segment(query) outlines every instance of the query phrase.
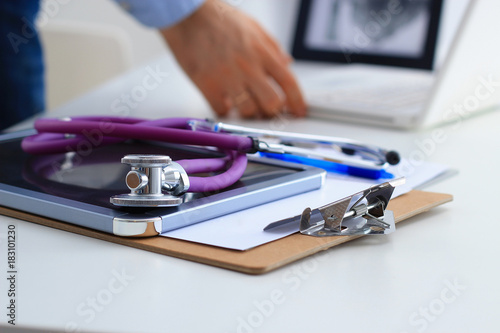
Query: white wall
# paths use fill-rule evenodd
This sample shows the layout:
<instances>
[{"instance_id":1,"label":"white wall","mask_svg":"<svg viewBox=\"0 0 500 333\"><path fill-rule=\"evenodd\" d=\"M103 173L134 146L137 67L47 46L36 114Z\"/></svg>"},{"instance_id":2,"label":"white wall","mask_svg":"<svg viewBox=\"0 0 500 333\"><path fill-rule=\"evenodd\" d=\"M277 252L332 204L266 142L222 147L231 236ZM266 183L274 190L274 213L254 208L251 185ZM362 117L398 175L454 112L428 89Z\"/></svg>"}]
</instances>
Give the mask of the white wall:
<instances>
[{"instance_id":1,"label":"white wall","mask_svg":"<svg viewBox=\"0 0 500 333\"><path fill-rule=\"evenodd\" d=\"M133 60L134 64L141 64L163 53L166 49L161 38L155 30L145 27L138 23L128 14L119 7L114 1L108 0L42 0L39 22L43 24L50 24L61 20L65 21L70 20L76 22L81 22L103 24L109 24L124 30L129 36L133 44ZM48 20L43 20L44 17L48 17Z\"/></svg>"},{"instance_id":2,"label":"white wall","mask_svg":"<svg viewBox=\"0 0 500 333\"><path fill-rule=\"evenodd\" d=\"M95 88L110 79L126 71L143 64L168 52L165 43L156 30L145 27L138 23L117 5L114 1L106 0L43 0L37 22L38 27L44 47L46 70L45 76L47 109L51 110Z\"/></svg>"}]
</instances>

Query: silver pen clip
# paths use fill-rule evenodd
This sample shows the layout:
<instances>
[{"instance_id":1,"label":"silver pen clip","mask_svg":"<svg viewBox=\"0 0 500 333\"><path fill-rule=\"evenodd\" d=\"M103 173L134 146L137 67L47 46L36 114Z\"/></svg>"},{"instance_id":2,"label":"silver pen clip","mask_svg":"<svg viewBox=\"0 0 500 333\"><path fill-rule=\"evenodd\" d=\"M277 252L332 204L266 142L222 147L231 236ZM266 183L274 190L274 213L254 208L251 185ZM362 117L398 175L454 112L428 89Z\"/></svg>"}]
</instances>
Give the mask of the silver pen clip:
<instances>
[{"instance_id":1,"label":"silver pen clip","mask_svg":"<svg viewBox=\"0 0 500 333\"><path fill-rule=\"evenodd\" d=\"M319 237L353 235L362 235L385 234L392 233L395 229L395 223L393 213L386 209L396 186L404 184L405 180L403 177L398 179L370 187L365 190L331 203L315 209L307 208L303 211L301 215L269 224L264 230L271 230L292 223L299 223L299 229L302 234Z\"/></svg>"},{"instance_id":2,"label":"silver pen clip","mask_svg":"<svg viewBox=\"0 0 500 333\"><path fill-rule=\"evenodd\" d=\"M388 151L379 147L370 144L366 144L345 138L296 133L252 128L207 120L190 120L188 124L194 131L205 131L226 133L236 135L249 136L257 140L258 144L257 149L262 152L308 156L333 161L337 163L358 167L372 169L383 169L390 165L398 164L400 160L399 154L394 151ZM335 158L321 150L315 150L312 148L321 148L327 150L331 150L342 153Z\"/></svg>"}]
</instances>

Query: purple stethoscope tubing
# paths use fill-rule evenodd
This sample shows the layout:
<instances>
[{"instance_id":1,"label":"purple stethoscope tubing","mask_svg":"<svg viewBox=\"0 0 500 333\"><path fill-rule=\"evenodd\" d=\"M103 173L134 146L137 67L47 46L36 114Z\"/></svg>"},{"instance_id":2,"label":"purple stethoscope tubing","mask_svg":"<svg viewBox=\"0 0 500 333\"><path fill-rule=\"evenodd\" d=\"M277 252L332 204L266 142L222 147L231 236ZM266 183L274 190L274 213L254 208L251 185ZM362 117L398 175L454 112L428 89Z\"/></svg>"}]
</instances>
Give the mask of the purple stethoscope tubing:
<instances>
[{"instance_id":1,"label":"purple stethoscope tubing","mask_svg":"<svg viewBox=\"0 0 500 333\"><path fill-rule=\"evenodd\" d=\"M77 117L69 119L55 119L45 118L39 119L34 123L38 134L24 138L21 148L26 152L32 154L41 154L64 153L77 150L82 141L88 141L88 135L98 135L99 139L94 147L118 143L130 139L158 141L179 144L217 147L227 153L226 158L218 158L183 160L177 161L185 170L189 174L204 172L220 171L230 162L230 167L225 171L217 175L209 177L189 177L190 181L189 192L200 192L221 190L233 184L241 178L247 166L246 152L253 152L254 144L252 138L226 134L196 131L192 131L187 123L193 118L167 118L155 120L147 120L135 118L109 117L89 116L91 117ZM69 133L74 136L68 137Z\"/></svg>"}]
</instances>

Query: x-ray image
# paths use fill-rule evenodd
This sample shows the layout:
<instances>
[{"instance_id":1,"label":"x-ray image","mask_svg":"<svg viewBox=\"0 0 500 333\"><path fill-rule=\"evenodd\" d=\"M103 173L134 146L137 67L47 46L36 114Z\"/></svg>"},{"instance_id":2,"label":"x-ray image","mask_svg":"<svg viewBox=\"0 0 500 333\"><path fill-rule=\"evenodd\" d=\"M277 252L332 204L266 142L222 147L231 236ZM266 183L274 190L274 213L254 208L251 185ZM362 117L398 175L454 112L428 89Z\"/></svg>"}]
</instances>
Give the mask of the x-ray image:
<instances>
[{"instance_id":1,"label":"x-ray image","mask_svg":"<svg viewBox=\"0 0 500 333\"><path fill-rule=\"evenodd\" d=\"M420 56L424 50L425 43L430 17L429 6L430 0L313 0L306 35L306 43L309 48L316 49L343 52L347 55L356 53L363 54L378 54L414 57Z\"/></svg>"}]
</instances>

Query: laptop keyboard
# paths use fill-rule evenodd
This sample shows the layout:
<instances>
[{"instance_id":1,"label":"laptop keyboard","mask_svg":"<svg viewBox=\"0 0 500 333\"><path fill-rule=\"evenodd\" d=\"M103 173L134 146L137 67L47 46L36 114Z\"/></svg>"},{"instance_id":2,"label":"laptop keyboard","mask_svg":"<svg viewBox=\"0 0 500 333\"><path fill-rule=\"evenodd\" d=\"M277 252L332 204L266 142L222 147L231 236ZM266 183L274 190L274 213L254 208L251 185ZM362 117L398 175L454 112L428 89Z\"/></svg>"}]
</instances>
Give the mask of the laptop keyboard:
<instances>
[{"instance_id":1,"label":"laptop keyboard","mask_svg":"<svg viewBox=\"0 0 500 333\"><path fill-rule=\"evenodd\" d=\"M385 110L390 111L401 110L421 105L428 98L432 84L432 82L425 80L425 82L401 82L398 84L382 84L376 87L372 86L366 87L356 87L348 89L344 88L330 89L332 90L311 91L307 96L308 103L312 106L342 110L364 111Z\"/></svg>"}]
</instances>

